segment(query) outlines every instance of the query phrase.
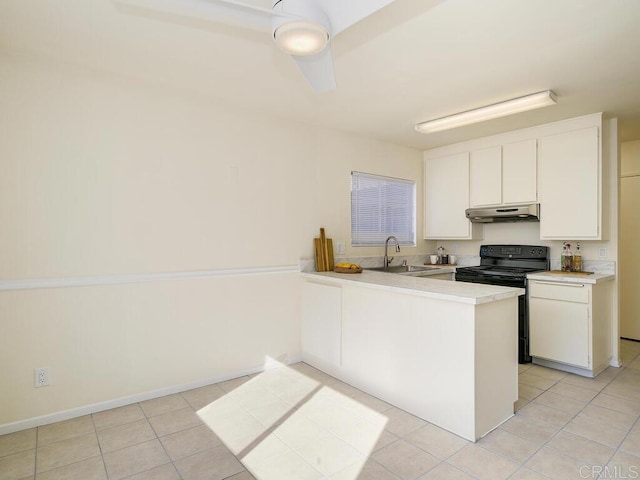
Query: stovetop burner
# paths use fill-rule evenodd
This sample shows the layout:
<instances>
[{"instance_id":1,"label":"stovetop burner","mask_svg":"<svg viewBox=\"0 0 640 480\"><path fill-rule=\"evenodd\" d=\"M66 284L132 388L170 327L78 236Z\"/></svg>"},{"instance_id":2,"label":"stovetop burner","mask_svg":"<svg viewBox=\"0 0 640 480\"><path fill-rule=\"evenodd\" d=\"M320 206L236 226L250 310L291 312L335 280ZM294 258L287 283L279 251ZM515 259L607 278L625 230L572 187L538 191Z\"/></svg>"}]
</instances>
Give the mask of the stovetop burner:
<instances>
[{"instance_id":1,"label":"stovetop burner","mask_svg":"<svg viewBox=\"0 0 640 480\"><path fill-rule=\"evenodd\" d=\"M549 270L549 258L548 247L544 246L518 245L482 245L480 248L480 266L468 267L457 269L457 271L464 275L495 276L525 277L527 273L539 271Z\"/></svg>"},{"instance_id":2,"label":"stovetop burner","mask_svg":"<svg viewBox=\"0 0 640 480\"><path fill-rule=\"evenodd\" d=\"M470 274L483 275L496 275L519 277L525 277L526 274L546 269L543 267L515 267L491 265L481 265L478 266L458 268L457 272Z\"/></svg>"},{"instance_id":3,"label":"stovetop burner","mask_svg":"<svg viewBox=\"0 0 640 480\"><path fill-rule=\"evenodd\" d=\"M482 245L480 249L480 266L457 268L456 273L456 279L482 283L484 278L489 283L497 284L499 278L504 278L507 285L512 285L517 281L524 285L526 281L526 275L533 272L549 270L549 264L548 247L542 246L520 245Z\"/></svg>"}]
</instances>

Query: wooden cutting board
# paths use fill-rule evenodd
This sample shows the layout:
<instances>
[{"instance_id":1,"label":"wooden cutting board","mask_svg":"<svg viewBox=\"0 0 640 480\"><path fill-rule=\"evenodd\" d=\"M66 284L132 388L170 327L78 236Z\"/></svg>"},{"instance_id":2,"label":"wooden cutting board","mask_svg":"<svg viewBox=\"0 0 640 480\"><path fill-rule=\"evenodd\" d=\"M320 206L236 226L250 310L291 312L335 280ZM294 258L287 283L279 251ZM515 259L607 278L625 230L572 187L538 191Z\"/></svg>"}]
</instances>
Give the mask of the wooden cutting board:
<instances>
[{"instance_id":1,"label":"wooden cutting board","mask_svg":"<svg viewBox=\"0 0 640 480\"><path fill-rule=\"evenodd\" d=\"M320 238L314 238L314 249L315 255L316 271L320 272L327 271L334 271L334 259L332 239L326 238L325 232L324 228L320 228Z\"/></svg>"},{"instance_id":2,"label":"wooden cutting board","mask_svg":"<svg viewBox=\"0 0 640 480\"><path fill-rule=\"evenodd\" d=\"M329 270L328 265L328 252L325 232L324 228L320 228L320 238L322 253L322 255L324 271L328 271Z\"/></svg>"},{"instance_id":3,"label":"wooden cutting board","mask_svg":"<svg viewBox=\"0 0 640 480\"><path fill-rule=\"evenodd\" d=\"M555 275L576 276L586 276L591 275L595 272L571 272L556 270L551 270L543 273L545 273Z\"/></svg>"},{"instance_id":4,"label":"wooden cutting board","mask_svg":"<svg viewBox=\"0 0 640 480\"><path fill-rule=\"evenodd\" d=\"M334 256L332 239L326 239L327 262L326 267L327 265L327 271L333 271L334 269Z\"/></svg>"},{"instance_id":5,"label":"wooden cutting board","mask_svg":"<svg viewBox=\"0 0 640 480\"><path fill-rule=\"evenodd\" d=\"M322 256L323 250L321 246L321 242L319 238L315 238L314 241L315 262L316 270L319 272L324 271L324 260Z\"/></svg>"}]
</instances>

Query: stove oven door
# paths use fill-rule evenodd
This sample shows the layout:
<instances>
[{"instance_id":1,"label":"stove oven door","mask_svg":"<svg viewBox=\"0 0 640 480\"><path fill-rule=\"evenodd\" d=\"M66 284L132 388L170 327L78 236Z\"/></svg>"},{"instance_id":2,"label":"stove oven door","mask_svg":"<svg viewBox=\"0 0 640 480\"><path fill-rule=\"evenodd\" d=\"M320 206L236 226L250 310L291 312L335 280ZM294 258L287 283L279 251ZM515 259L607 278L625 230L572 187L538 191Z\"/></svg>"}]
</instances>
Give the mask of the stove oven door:
<instances>
[{"instance_id":1,"label":"stove oven door","mask_svg":"<svg viewBox=\"0 0 640 480\"><path fill-rule=\"evenodd\" d=\"M465 282L487 284L491 285L504 286L518 288L525 288L525 284L526 280L520 277L501 275L479 274L471 272L466 272L458 270L455 274L455 280Z\"/></svg>"},{"instance_id":2,"label":"stove oven door","mask_svg":"<svg viewBox=\"0 0 640 480\"><path fill-rule=\"evenodd\" d=\"M518 328L519 332L518 347L518 359L520 364L530 363L532 359L529 353L529 321L527 297L526 293L518 297ZM480 275L473 273L468 273L457 271L455 275L455 280L464 282L485 284L518 288L526 288L526 279L506 276L492 275Z\"/></svg>"}]
</instances>

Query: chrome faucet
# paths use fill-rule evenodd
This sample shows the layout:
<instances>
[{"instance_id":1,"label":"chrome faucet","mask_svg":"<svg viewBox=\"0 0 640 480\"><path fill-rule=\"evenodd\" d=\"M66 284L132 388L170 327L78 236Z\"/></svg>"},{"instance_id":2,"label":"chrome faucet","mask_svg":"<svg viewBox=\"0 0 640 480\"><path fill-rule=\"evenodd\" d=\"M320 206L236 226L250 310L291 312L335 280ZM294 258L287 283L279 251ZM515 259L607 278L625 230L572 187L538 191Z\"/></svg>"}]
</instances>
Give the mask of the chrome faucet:
<instances>
[{"instance_id":1,"label":"chrome faucet","mask_svg":"<svg viewBox=\"0 0 640 480\"><path fill-rule=\"evenodd\" d=\"M388 267L391 261L393 261L393 257L389 258L388 255L388 245L390 240L394 240L396 245L395 250L396 248L396 252L400 252L400 246L398 240L395 236L390 236L386 239L385 244L385 253L383 261L383 265L385 269L386 268Z\"/></svg>"}]
</instances>

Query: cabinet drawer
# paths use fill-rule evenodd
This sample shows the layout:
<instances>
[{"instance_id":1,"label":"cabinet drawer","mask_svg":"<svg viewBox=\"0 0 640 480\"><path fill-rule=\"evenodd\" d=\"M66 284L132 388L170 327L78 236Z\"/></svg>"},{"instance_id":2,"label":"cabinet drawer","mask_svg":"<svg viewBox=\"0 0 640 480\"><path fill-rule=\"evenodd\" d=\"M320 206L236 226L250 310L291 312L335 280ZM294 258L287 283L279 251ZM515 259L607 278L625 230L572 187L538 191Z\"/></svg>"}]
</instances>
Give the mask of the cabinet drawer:
<instances>
[{"instance_id":1,"label":"cabinet drawer","mask_svg":"<svg viewBox=\"0 0 640 480\"><path fill-rule=\"evenodd\" d=\"M553 282L535 281L530 281L529 286L530 298L542 298L580 303L589 303L589 287L584 284L566 284Z\"/></svg>"}]
</instances>

